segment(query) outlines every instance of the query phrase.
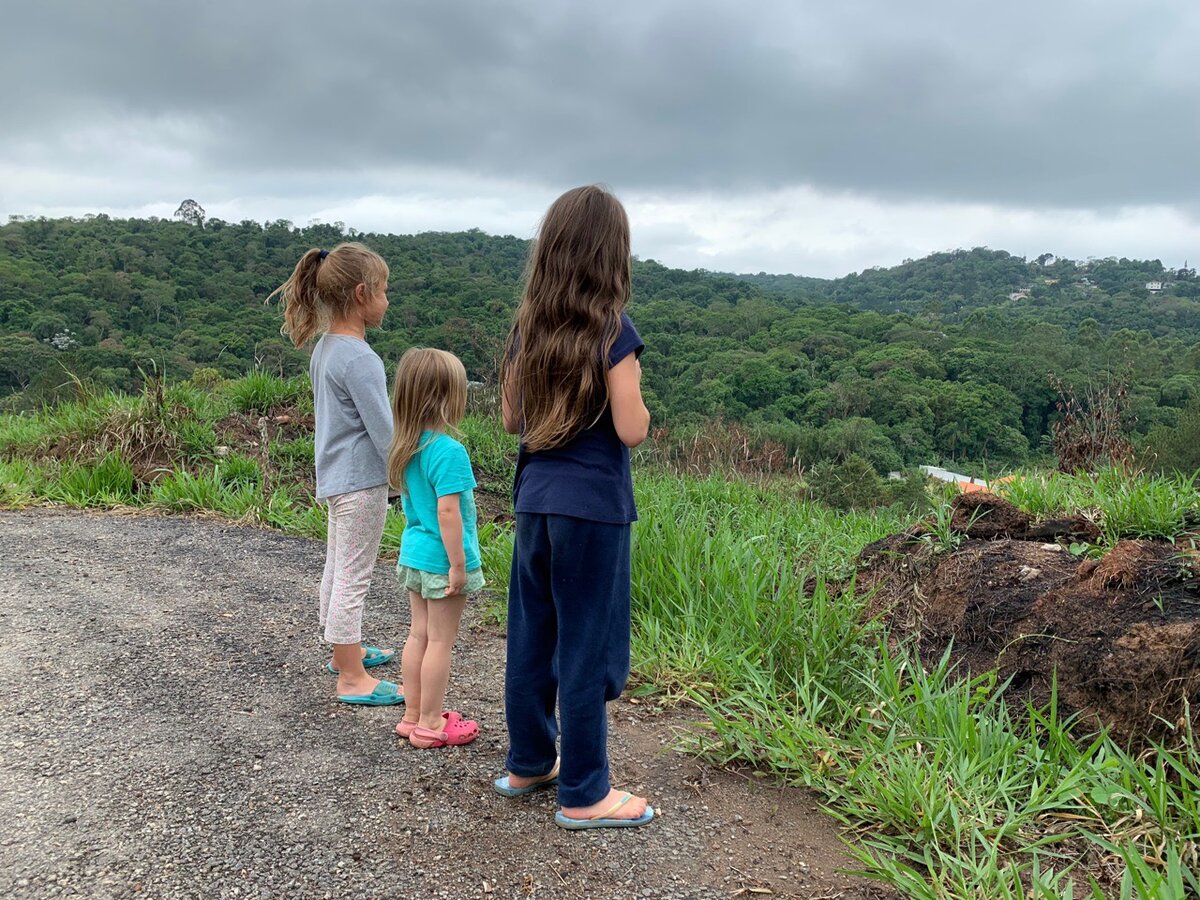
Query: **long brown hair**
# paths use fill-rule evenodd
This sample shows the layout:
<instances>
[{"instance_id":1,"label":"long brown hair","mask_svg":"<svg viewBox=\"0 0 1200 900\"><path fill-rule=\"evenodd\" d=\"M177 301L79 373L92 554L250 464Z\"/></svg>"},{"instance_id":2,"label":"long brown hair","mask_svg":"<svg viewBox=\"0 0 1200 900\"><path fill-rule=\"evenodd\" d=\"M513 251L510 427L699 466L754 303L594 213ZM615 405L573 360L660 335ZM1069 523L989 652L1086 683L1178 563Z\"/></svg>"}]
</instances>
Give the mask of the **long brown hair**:
<instances>
[{"instance_id":1,"label":"long brown hair","mask_svg":"<svg viewBox=\"0 0 1200 900\"><path fill-rule=\"evenodd\" d=\"M631 279L629 218L620 202L606 189L595 185L576 188L563 194L548 209L530 253L522 297L508 337L501 366L501 381L518 407L524 426L522 441L531 452L562 446L593 423L608 401L605 361L620 332L620 314L629 300Z\"/></svg>"},{"instance_id":2,"label":"long brown hair","mask_svg":"<svg viewBox=\"0 0 1200 900\"><path fill-rule=\"evenodd\" d=\"M407 493L404 471L414 456L419 452L422 433L427 430L442 431L454 430L465 415L467 392L467 376L462 362L453 354L443 350L428 348L411 348L403 354L396 368L392 399L394 431L388 459L389 484Z\"/></svg>"},{"instance_id":3,"label":"long brown hair","mask_svg":"<svg viewBox=\"0 0 1200 900\"><path fill-rule=\"evenodd\" d=\"M284 305L284 323L280 332L290 337L295 347L300 348L315 336L327 329L331 317L344 316L355 304L354 290L361 283L371 294L388 281L389 268L381 256L358 242L344 242L322 256L323 250L315 248L306 252L297 263L290 277L267 297L267 303L278 294Z\"/></svg>"}]
</instances>

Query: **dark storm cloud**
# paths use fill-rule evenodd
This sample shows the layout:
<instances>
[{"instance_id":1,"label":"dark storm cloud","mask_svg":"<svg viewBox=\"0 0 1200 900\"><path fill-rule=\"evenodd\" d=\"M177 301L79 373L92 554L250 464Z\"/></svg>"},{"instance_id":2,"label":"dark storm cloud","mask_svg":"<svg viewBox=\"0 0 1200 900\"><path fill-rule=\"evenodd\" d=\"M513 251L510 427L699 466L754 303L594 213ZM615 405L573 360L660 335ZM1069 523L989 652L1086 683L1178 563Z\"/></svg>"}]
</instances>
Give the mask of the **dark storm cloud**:
<instances>
[{"instance_id":1,"label":"dark storm cloud","mask_svg":"<svg viewBox=\"0 0 1200 900\"><path fill-rule=\"evenodd\" d=\"M236 182L266 172L280 178L417 166L555 184L601 179L631 189L734 192L799 184L882 196L1074 207L1194 202L1200 183L1193 172L1200 147L1200 68L1194 64L1200 6L1190 1L1111 3L844 3L576 2L321 3L250 0L205 3L48 1L10 8L0 42L0 73L9 87L1 100L0 157L22 145L44 154L86 152L66 137L88 124L118 132L122 123L186 122L178 141L200 169Z\"/></svg>"}]
</instances>

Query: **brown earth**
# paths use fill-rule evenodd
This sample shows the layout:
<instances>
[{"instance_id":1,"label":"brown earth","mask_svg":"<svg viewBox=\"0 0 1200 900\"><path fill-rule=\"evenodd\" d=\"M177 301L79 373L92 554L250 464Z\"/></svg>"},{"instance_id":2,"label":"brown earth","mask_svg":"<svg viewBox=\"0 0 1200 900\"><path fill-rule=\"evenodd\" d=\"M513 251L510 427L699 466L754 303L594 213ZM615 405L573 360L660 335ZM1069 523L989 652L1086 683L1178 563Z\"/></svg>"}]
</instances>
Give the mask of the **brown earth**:
<instances>
[{"instance_id":1,"label":"brown earth","mask_svg":"<svg viewBox=\"0 0 1200 900\"><path fill-rule=\"evenodd\" d=\"M951 528L964 538L954 550L943 553L924 527L871 544L860 554L859 591L871 594L871 611L882 616L898 635L913 634L923 659L932 664L951 646L952 658L969 673L998 669L1013 697L1049 703L1056 673L1060 712L1080 715L1085 727L1106 723L1117 738L1137 744L1148 739L1165 739L1190 716L1192 726L1200 729L1200 554L1162 541L1121 541L1100 559L1077 557L1051 538L1085 541L1099 532L1085 519L1068 519L1036 524L1009 503L991 494L968 494L957 499Z\"/></svg>"}]
</instances>

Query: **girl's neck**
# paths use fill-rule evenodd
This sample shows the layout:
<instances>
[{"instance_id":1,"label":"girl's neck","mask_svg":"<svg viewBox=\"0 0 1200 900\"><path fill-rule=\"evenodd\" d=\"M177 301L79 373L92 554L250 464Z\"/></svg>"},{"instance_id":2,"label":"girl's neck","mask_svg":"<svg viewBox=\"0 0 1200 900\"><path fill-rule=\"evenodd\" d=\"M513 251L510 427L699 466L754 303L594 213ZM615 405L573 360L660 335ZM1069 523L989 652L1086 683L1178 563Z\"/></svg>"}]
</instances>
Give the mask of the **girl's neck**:
<instances>
[{"instance_id":1,"label":"girl's neck","mask_svg":"<svg viewBox=\"0 0 1200 900\"><path fill-rule=\"evenodd\" d=\"M361 316L341 317L333 319L327 332L329 334L349 336L365 341L365 324Z\"/></svg>"}]
</instances>

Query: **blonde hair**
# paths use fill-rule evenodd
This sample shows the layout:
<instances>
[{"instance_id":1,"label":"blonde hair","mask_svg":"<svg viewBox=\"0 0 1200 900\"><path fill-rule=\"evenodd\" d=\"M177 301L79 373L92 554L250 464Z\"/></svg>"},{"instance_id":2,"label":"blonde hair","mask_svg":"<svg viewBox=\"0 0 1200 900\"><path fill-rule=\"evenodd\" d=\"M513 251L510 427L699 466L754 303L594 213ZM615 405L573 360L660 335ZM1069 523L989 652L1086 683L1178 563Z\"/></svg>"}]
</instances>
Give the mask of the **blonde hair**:
<instances>
[{"instance_id":1,"label":"blonde hair","mask_svg":"<svg viewBox=\"0 0 1200 900\"><path fill-rule=\"evenodd\" d=\"M327 252L316 248L308 250L297 263L290 277L267 297L267 303L278 294L283 302L284 322L280 332L290 337L295 347L300 348L315 336L327 329L331 318L346 315L356 302L355 289L361 283L370 294L386 283L389 276L388 266L381 256L358 242L344 242Z\"/></svg>"},{"instance_id":2,"label":"blonde hair","mask_svg":"<svg viewBox=\"0 0 1200 900\"><path fill-rule=\"evenodd\" d=\"M619 201L603 187L593 185L577 188L563 194L548 209L530 253L522 297L509 334L501 364L501 382L519 405L524 428L522 441L530 452L549 449L565 444L596 421L608 402L607 357L621 329L620 314L628 302L631 286L630 230L627 214Z\"/></svg>"},{"instance_id":3,"label":"blonde hair","mask_svg":"<svg viewBox=\"0 0 1200 900\"><path fill-rule=\"evenodd\" d=\"M388 476L390 485L408 493L404 478L405 469L420 449L421 434L427 430L446 432L455 429L465 415L467 395L467 376L462 362L452 353L434 348L411 348L403 354L396 368L392 399L394 431L388 459Z\"/></svg>"}]
</instances>

